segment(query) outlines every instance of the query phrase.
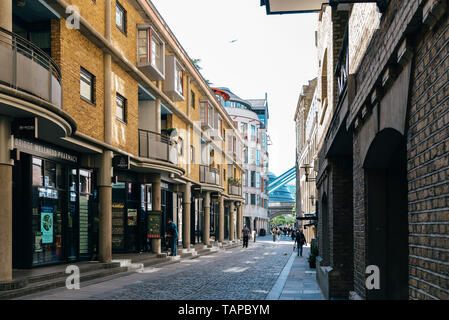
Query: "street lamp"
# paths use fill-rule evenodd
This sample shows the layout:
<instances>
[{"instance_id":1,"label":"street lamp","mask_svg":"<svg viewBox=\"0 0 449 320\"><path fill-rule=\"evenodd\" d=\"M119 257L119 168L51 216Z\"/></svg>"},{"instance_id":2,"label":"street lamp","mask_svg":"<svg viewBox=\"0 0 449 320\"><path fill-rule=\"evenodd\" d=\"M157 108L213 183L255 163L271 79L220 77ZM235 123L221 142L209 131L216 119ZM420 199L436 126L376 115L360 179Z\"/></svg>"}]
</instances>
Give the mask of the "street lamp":
<instances>
[{"instance_id":1,"label":"street lamp","mask_svg":"<svg viewBox=\"0 0 449 320\"><path fill-rule=\"evenodd\" d=\"M261 6L266 6L267 14L281 14L302 13L306 13L317 12L321 11L324 5L329 5L336 8L339 4L371 3L376 3L378 7L380 12L385 12L388 4L388 0L326 0L261 0Z\"/></svg>"},{"instance_id":2,"label":"street lamp","mask_svg":"<svg viewBox=\"0 0 449 320\"><path fill-rule=\"evenodd\" d=\"M309 164L306 164L300 168L305 169L306 182L312 182L316 181L316 178L309 178L309 169L312 168Z\"/></svg>"}]
</instances>

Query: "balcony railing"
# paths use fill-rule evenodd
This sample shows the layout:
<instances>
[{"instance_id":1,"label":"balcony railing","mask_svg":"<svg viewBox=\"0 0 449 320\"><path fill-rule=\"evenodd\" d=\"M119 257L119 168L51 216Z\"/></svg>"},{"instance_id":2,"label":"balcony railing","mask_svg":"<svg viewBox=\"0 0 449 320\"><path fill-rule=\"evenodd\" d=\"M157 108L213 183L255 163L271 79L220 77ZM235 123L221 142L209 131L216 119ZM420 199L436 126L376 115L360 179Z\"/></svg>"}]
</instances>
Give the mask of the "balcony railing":
<instances>
[{"instance_id":1,"label":"balcony railing","mask_svg":"<svg viewBox=\"0 0 449 320\"><path fill-rule=\"evenodd\" d=\"M220 185L220 175L219 171L215 168L211 168L208 166L204 165L200 165L199 168L200 183L204 183L216 185Z\"/></svg>"},{"instance_id":2,"label":"balcony railing","mask_svg":"<svg viewBox=\"0 0 449 320\"><path fill-rule=\"evenodd\" d=\"M139 129L139 156L141 157L169 162L178 165L178 152L175 144L171 142L169 137L158 133L146 130Z\"/></svg>"},{"instance_id":3,"label":"balcony railing","mask_svg":"<svg viewBox=\"0 0 449 320\"><path fill-rule=\"evenodd\" d=\"M228 194L237 196L241 196L242 194L242 186L240 185L230 185L229 183L228 188Z\"/></svg>"},{"instance_id":4,"label":"balcony railing","mask_svg":"<svg viewBox=\"0 0 449 320\"><path fill-rule=\"evenodd\" d=\"M10 87L36 96L58 107L62 107L61 72L56 63L43 51L29 41L15 34L0 27L0 83Z\"/></svg>"}]
</instances>

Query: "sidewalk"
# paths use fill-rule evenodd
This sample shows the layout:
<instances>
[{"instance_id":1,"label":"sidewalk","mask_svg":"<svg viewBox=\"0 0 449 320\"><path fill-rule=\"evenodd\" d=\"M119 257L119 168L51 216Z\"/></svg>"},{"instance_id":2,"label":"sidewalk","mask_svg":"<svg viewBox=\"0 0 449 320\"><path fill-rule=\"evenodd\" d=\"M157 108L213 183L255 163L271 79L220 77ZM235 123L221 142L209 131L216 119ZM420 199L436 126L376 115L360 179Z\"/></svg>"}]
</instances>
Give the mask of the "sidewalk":
<instances>
[{"instance_id":1,"label":"sidewalk","mask_svg":"<svg viewBox=\"0 0 449 320\"><path fill-rule=\"evenodd\" d=\"M316 269L311 269L307 260L310 252L310 247L303 247L303 257L298 257L296 252L289 252L291 256L280 275L278 280L268 295L266 300L325 300L320 290L316 281Z\"/></svg>"}]
</instances>

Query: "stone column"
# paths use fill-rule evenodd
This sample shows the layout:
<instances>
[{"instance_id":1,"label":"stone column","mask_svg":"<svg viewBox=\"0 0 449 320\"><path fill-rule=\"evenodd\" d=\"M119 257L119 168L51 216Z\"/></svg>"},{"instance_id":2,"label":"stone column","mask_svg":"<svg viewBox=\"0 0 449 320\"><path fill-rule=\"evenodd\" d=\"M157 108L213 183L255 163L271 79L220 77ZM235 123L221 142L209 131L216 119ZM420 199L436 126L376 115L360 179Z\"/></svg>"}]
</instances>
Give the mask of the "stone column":
<instances>
[{"instance_id":1,"label":"stone column","mask_svg":"<svg viewBox=\"0 0 449 320\"><path fill-rule=\"evenodd\" d=\"M100 157L100 164L98 180L99 198L99 216L100 220L99 225L99 260L102 262L109 263L112 259L112 185L111 181L112 161L112 151L105 151Z\"/></svg>"},{"instance_id":2,"label":"stone column","mask_svg":"<svg viewBox=\"0 0 449 320\"><path fill-rule=\"evenodd\" d=\"M12 281L12 161L10 160L11 130L10 119L4 117L0 117L0 205L0 281ZM2 1L7 2L11 5L11 1ZM3 8L0 5L0 10Z\"/></svg>"},{"instance_id":3,"label":"stone column","mask_svg":"<svg viewBox=\"0 0 449 320\"><path fill-rule=\"evenodd\" d=\"M112 262L112 185L111 181L112 173L112 162L113 152L109 150L105 150L99 158L100 165L98 178L99 200L99 216L100 220L99 227L99 261L107 263ZM111 54L104 54L104 142L112 145L112 61ZM106 39L110 40L110 34L111 30L110 25L111 16L110 5L110 1L106 1L105 10L105 35Z\"/></svg>"},{"instance_id":4,"label":"stone column","mask_svg":"<svg viewBox=\"0 0 449 320\"><path fill-rule=\"evenodd\" d=\"M152 207L154 211L161 211L161 179L160 175L154 175L151 180L152 186ZM161 254L161 239L152 239L151 244L153 253Z\"/></svg>"},{"instance_id":5,"label":"stone column","mask_svg":"<svg viewBox=\"0 0 449 320\"><path fill-rule=\"evenodd\" d=\"M234 220L235 218L235 214L234 209L235 211L235 205L233 201L231 201L230 206L230 213L229 218L230 216L229 229L229 240L232 241L236 238L234 236L235 228Z\"/></svg>"},{"instance_id":6,"label":"stone column","mask_svg":"<svg viewBox=\"0 0 449 320\"><path fill-rule=\"evenodd\" d=\"M188 249L190 248L191 235L190 230L191 232L191 220L190 222L191 216L191 183L187 182L184 187L183 194L184 192L183 199L184 203L183 214L183 248Z\"/></svg>"},{"instance_id":7,"label":"stone column","mask_svg":"<svg viewBox=\"0 0 449 320\"><path fill-rule=\"evenodd\" d=\"M218 231L219 231L218 241L222 243L224 240L224 198L225 197L221 196L219 202L219 227Z\"/></svg>"},{"instance_id":8,"label":"stone column","mask_svg":"<svg viewBox=\"0 0 449 320\"><path fill-rule=\"evenodd\" d=\"M12 2L14 1L9 0L5 1L0 1L0 27L1 27L9 31L12 31Z\"/></svg>"},{"instance_id":9,"label":"stone column","mask_svg":"<svg viewBox=\"0 0 449 320\"><path fill-rule=\"evenodd\" d=\"M205 192L204 197L204 211L203 238L203 243L206 245L210 245L210 207L211 203L210 196L210 192Z\"/></svg>"},{"instance_id":10,"label":"stone column","mask_svg":"<svg viewBox=\"0 0 449 320\"><path fill-rule=\"evenodd\" d=\"M240 206L238 206L237 211L237 238L241 240L242 240L242 230L243 228L242 205L240 201Z\"/></svg>"}]
</instances>

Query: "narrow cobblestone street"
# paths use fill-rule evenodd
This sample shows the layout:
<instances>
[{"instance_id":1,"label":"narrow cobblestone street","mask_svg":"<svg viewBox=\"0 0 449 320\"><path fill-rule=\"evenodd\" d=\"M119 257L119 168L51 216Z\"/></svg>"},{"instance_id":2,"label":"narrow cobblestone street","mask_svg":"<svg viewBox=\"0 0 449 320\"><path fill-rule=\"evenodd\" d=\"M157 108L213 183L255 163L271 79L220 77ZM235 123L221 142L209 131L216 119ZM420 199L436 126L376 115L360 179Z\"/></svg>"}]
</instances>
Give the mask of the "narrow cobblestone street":
<instances>
[{"instance_id":1,"label":"narrow cobblestone street","mask_svg":"<svg viewBox=\"0 0 449 320\"><path fill-rule=\"evenodd\" d=\"M100 283L81 283L81 290L70 291L65 288L22 297L21 299L66 300L77 299L150 300L242 300L289 299L322 299L315 281L315 272L305 266L308 253L307 247L303 257L298 257L292 252L293 242L289 239L273 242L268 236L249 243L248 249L236 248L226 251L222 251L192 259L184 259L177 263L157 268L151 267L127 276L115 276L111 279ZM309 278L307 283L302 284L298 276ZM290 284L289 280L293 279L296 283ZM296 295L288 294L295 291ZM300 293L307 294L302 297ZM306 274L304 269L308 270Z\"/></svg>"}]
</instances>

